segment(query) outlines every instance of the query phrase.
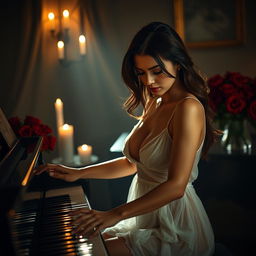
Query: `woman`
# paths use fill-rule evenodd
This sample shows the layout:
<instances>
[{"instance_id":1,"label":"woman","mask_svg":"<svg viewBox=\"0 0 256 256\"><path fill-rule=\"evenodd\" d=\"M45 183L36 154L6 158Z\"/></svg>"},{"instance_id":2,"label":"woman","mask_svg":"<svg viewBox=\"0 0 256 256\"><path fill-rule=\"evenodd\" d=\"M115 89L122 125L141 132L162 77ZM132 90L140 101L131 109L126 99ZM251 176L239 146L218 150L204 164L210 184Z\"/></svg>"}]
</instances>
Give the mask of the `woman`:
<instances>
[{"instance_id":1,"label":"woman","mask_svg":"<svg viewBox=\"0 0 256 256\"><path fill-rule=\"evenodd\" d=\"M129 114L134 116L133 111L141 104L143 108L143 112L135 126L127 138L123 151L124 157L82 168L78 170L60 165L47 164L38 168L37 173L48 171L52 177L72 181L83 178L97 178L108 179L122 177L137 173L134 177L129 191L128 202L111 210L103 212L83 209L72 212L76 218L74 222L76 234L93 236L102 231L111 255L138 255L205 256L212 255L214 251L214 238L211 226L203 206L192 185L198 174L197 164L201 156L205 156L215 136L216 131L211 127L208 103L208 89L204 81L196 71L182 41L176 32L168 25L158 22L153 22L141 29L135 36L124 58L122 68L122 76L131 93L124 105Z\"/></svg>"}]
</instances>

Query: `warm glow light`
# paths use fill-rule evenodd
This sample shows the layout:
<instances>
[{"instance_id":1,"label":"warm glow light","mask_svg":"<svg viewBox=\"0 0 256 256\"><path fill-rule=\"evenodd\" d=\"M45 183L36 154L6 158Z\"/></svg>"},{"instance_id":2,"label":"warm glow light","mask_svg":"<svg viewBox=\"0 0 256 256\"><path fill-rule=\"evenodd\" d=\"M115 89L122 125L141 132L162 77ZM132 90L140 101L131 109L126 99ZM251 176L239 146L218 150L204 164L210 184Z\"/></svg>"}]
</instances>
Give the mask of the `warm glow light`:
<instances>
[{"instance_id":1,"label":"warm glow light","mask_svg":"<svg viewBox=\"0 0 256 256\"><path fill-rule=\"evenodd\" d=\"M92 155L92 146L85 144L82 145L77 147L77 149L81 164L82 163L89 163L91 161Z\"/></svg>"},{"instance_id":2,"label":"warm glow light","mask_svg":"<svg viewBox=\"0 0 256 256\"><path fill-rule=\"evenodd\" d=\"M69 129L69 125L68 124L64 124L63 127L64 130L68 130Z\"/></svg>"},{"instance_id":3,"label":"warm glow light","mask_svg":"<svg viewBox=\"0 0 256 256\"><path fill-rule=\"evenodd\" d=\"M57 106L58 105L62 105L63 104L60 98L57 98L56 101Z\"/></svg>"},{"instance_id":4,"label":"warm glow light","mask_svg":"<svg viewBox=\"0 0 256 256\"><path fill-rule=\"evenodd\" d=\"M79 38L79 42L83 43L87 40L86 39L84 35L80 35Z\"/></svg>"},{"instance_id":5,"label":"warm glow light","mask_svg":"<svg viewBox=\"0 0 256 256\"><path fill-rule=\"evenodd\" d=\"M48 14L48 18L50 21L54 20L55 16L53 12L51 12Z\"/></svg>"},{"instance_id":6,"label":"warm glow light","mask_svg":"<svg viewBox=\"0 0 256 256\"><path fill-rule=\"evenodd\" d=\"M82 145L82 150L84 151L88 149L88 146L85 144Z\"/></svg>"},{"instance_id":7,"label":"warm glow light","mask_svg":"<svg viewBox=\"0 0 256 256\"><path fill-rule=\"evenodd\" d=\"M64 124L63 111L63 103L60 98L57 98L54 105L55 106L56 118L57 124L57 128L63 125Z\"/></svg>"},{"instance_id":8,"label":"warm glow light","mask_svg":"<svg viewBox=\"0 0 256 256\"><path fill-rule=\"evenodd\" d=\"M79 41L80 53L81 55L85 55L86 53L86 39L84 35L80 35L79 37Z\"/></svg>"},{"instance_id":9,"label":"warm glow light","mask_svg":"<svg viewBox=\"0 0 256 256\"><path fill-rule=\"evenodd\" d=\"M60 60L63 59L64 59L65 55L64 57L65 53L64 55L64 42L62 41L58 41L57 45L58 49L58 55Z\"/></svg>"},{"instance_id":10,"label":"warm glow light","mask_svg":"<svg viewBox=\"0 0 256 256\"><path fill-rule=\"evenodd\" d=\"M69 16L69 11L68 10L64 10L63 12L63 16L66 18L70 17Z\"/></svg>"},{"instance_id":11,"label":"warm glow light","mask_svg":"<svg viewBox=\"0 0 256 256\"><path fill-rule=\"evenodd\" d=\"M60 48L63 48L64 46L64 42L62 41L58 41L57 45L59 49Z\"/></svg>"}]
</instances>

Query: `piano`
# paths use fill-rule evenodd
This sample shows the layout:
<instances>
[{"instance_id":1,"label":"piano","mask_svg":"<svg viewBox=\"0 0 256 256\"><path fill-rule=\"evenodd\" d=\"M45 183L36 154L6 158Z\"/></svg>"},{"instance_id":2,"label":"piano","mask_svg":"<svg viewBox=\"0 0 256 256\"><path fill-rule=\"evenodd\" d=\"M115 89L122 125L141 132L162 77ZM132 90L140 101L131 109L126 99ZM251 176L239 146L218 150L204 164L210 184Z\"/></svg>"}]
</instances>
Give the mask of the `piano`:
<instances>
[{"instance_id":1,"label":"piano","mask_svg":"<svg viewBox=\"0 0 256 256\"><path fill-rule=\"evenodd\" d=\"M0 256L7 256L77 256L88 256L90 255L105 256L109 255L105 246L103 239L100 235L93 239L89 240L85 237L70 234L72 230L71 219L68 213L72 210L86 207L91 208L82 186L76 185L67 187L51 188L40 184L40 175L34 177L33 170L40 162L40 149L42 142L42 137L19 138L14 145L10 148L6 154L2 154L0 165Z\"/></svg>"}]
</instances>

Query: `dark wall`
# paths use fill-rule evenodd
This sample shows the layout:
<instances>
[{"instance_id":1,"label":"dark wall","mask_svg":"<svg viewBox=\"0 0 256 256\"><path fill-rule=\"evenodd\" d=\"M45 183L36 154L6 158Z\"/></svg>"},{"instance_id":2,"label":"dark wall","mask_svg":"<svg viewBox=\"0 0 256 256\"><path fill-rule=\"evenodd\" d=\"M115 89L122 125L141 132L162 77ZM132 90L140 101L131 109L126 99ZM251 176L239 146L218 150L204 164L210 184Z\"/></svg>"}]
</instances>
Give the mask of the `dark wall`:
<instances>
[{"instance_id":1,"label":"dark wall","mask_svg":"<svg viewBox=\"0 0 256 256\"><path fill-rule=\"evenodd\" d=\"M60 66L57 60L55 43L51 41L46 32L42 30L40 51L41 59L32 68L37 65L37 73L31 78L26 80L26 88L22 94L17 94L17 102L20 97L19 104L15 107L15 100L10 106L10 100L12 93L16 92L18 87L22 88L23 84L13 86L16 74L19 43L22 39L21 29L23 5L21 1L6 1L3 6L4 10L1 14L1 54L2 60L0 64L1 72L0 84L1 88L1 105L8 116L13 115L24 116L28 114L36 115L53 128L56 134L55 114L53 104L56 98L60 97L64 102L64 108L65 120L75 126L75 146L83 143L92 144L96 153L103 159L108 158L108 148L122 131L129 131L135 121L128 117L122 109L122 104L128 92L121 79L120 71L122 59L133 35L144 25L155 20L173 24L172 1L158 1L152 0L148 1L112 1L108 0L87 2L93 7L91 16L94 15L92 29L95 37L89 35L88 48L88 56L85 63L72 65L66 69ZM238 46L192 49L189 50L196 64L209 76L218 73L223 73L227 71L237 71L246 75L255 76L256 56L256 32L254 28L254 19L255 1L245 1L245 44ZM56 151L52 154L46 156L48 160L59 155ZM45 1L42 2L43 9Z\"/></svg>"}]
</instances>

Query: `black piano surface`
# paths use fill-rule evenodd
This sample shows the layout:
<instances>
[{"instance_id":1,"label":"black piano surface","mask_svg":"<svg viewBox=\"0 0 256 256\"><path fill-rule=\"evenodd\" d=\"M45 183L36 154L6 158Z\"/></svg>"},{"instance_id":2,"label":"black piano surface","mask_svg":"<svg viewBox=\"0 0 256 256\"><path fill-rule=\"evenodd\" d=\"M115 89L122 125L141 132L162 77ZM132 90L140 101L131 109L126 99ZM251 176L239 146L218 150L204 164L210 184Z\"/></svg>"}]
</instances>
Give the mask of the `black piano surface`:
<instances>
[{"instance_id":1,"label":"black piano surface","mask_svg":"<svg viewBox=\"0 0 256 256\"><path fill-rule=\"evenodd\" d=\"M54 188L45 175L34 176L33 169L38 165L42 163L40 149L42 142L42 137L36 137L32 138L21 138L16 143L0 160L0 232L0 256L27 256L53 255L60 256L92 255L103 256L108 254L101 235L93 239L89 240L84 237L72 235L72 229L71 218L69 215L70 210L86 207L90 208L88 200L81 186L74 184L74 186L64 187L65 183L58 183L61 185Z\"/></svg>"}]
</instances>

